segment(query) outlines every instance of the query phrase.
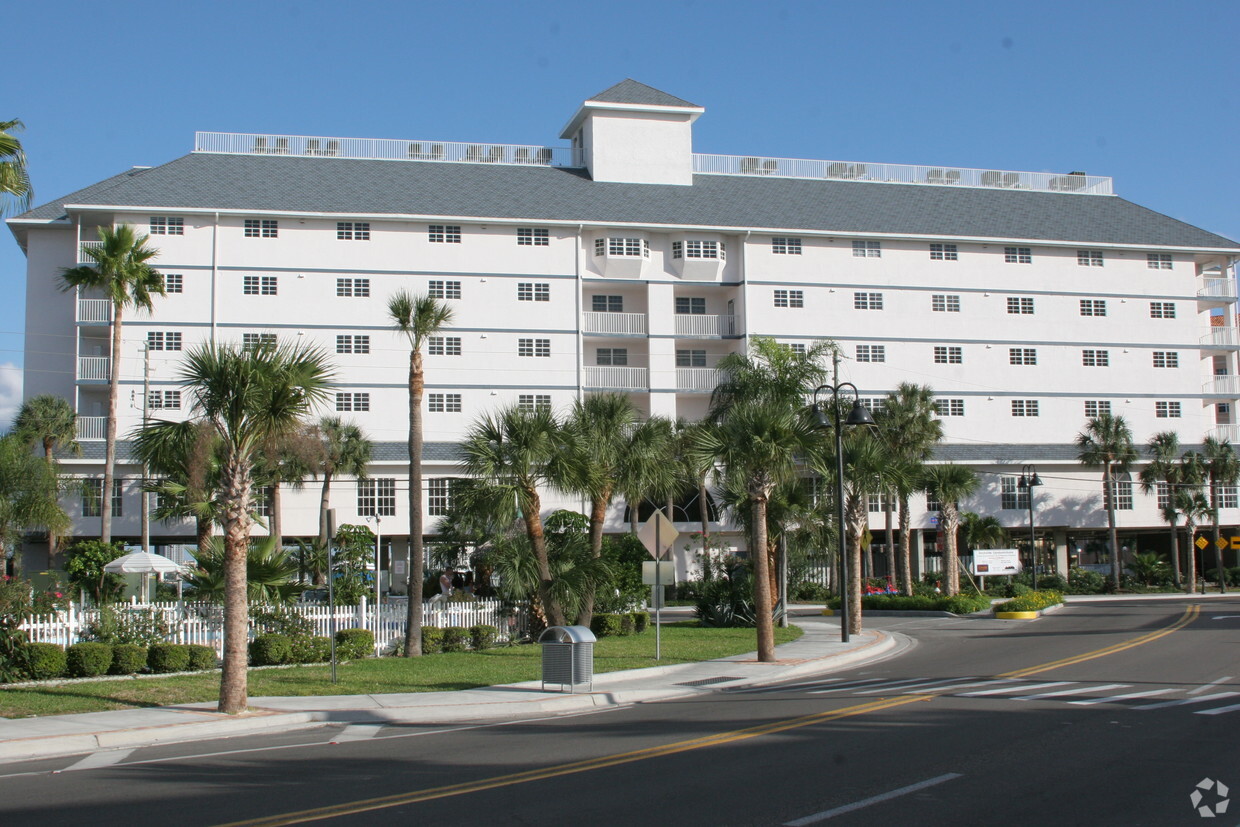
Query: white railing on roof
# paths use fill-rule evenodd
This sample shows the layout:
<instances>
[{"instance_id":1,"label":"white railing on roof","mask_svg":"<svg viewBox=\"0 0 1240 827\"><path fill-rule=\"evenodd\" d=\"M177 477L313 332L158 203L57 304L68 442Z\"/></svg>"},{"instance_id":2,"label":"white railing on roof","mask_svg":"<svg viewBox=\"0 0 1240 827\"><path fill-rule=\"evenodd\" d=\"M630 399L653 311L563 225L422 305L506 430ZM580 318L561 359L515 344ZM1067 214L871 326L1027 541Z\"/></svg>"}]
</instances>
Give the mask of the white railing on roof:
<instances>
[{"instance_id":1,"label":"white railing on roof","mask_svg":"<svg viewBox=\"0 0 1240 827\"><path fill-rule=\"evenodd\" d=\"M107 416L77 416L76 421L76 439L80 441L97 441L106 439Z\"/></svg>"},{"instance_id":2,"label":"white railing on roof","mask_svg":"<svg viewBox=\"0 0 1240 827\"><path fill-rule=\"evenodd\" d=\"M109 372L110 357L101 357L92 356L88 357L79 357L78 380L109 380Z\"/></svg>"},{"instance_id":3,"label":"white railing on roof","mask_svg":"<svg viewBox=\"0 0 1240 827\"><path fill-rule=\"evenodd\" d=\"M1200 286L1197 292L1199 298L1228 300L1237 298L1236 282L1229 278L1204 278L1199 281Z\"/></svg>"},{"instance_id":4,"label":"white railing on roof","mask_svg":"<svg viewBox=\"0 0 1240 827\"><path fill-rule=\"evenodd\" d=\"M719 383L719 376L716 368L692 367L676 367L676 387L677 391L698 392L713 392Z\"/></svg>"},{"instance_id":5,"label":"white railing on roof","mask_svg":"<svg viewBox=\"0 0 1240 827\"><path fill-rule=\"evenodd\" d=\"M738 335L737 330L737 318L733 315L711 315L675 314L675 335L683 337L709 337L713 338Z\"/></svg>"},{"instance_id":6,"label":"white railing on roof","mask_svg":"<svg viewBox=\"0 0 1240 827\"><path fill-rule=\"evenodd\" d=\"M604 366L586 366L584 370L584 384L586 388L608 390L649 390L647 367Z\"/></svg>"},{"instance_id":7,"label":"white railing on roof","mask_svg":"<svg viewBox=\"0 0 1240 827\"><path fill-rule=\"evenodd\" d=\"M101 249L103 245L103 241L99 240L90 240L86 241L81 241L78 252L77 264L89 264L94 263L94 259L89 256L85 251L88 249Z\"/></svg>"},{"instance_id":8,"label":"white railing on roof","mask_svg":"<svg viewBox=\"0 0 1240 827\"><path fill-rule=\"evenodd\" d=\"M1100 195L1113 195L1113 183L1110 177L1072 173L1064 174L880 163L867 163L744 156L693 154L694 172L706 174L761 176L808 179L823 179L912 184L924 184Z\"/></svg>"},{"instance_id":9,"label":"white railing on roof","mask_svg":"<svg viewBox=\"0 0 1240 827\"><path fill-rule=\"evenodd\" d=\"M645 335L647 330L645 314L635 313L584 312L583 317L583 332L589 334L620 335Z\"/></svg>"},{"instance_id":10,"label":"white railing on roof","mask_svg":"<svg viewBox=\"0 0 1240 827\"><path fill-rule=\"evenodd\" d=\"M1202 347L1207 348L1233 349L1240 346L1240 338L1236 328L1225 328L1221 327L1211 329L1201 337L1200 343Z\"/></svg>"},{"instance_id":11,"label":"white railing on roof","mask_svg":"<svg viewBox=\"0 0 1240 827\"><path fill-rule=\"evenodd\" d=\"M107 299L78 299L78 316L77 321L83 323L110 323L112 317L113 303Z\"/></svg>"},{"instance_id":12,"label":"white railing on roof","mask_svg":"<svg viewBox=\"0 0 1240 827\"><path fill-rule=\"evenodd\" d=\"M195 152L230 154L283 155L384 160L461 162L535 166L576 167L576 154L571 147L561 147L432 141L299 136L240 133L195 132Z\"/></svg>"},{"instance_id":13,"label":"white railing on roof","mask_svg":"<svg viewBox=\"0 0 1240 827\"><path fill-rule=\"evenodd\" d=\"M1210 381L1203 384L1203 393L1208 394L1224 394L1235 397L1240 397L1240 376L1232 375L1222 375L1213 377Z\"/></svg>"}]
</instances>

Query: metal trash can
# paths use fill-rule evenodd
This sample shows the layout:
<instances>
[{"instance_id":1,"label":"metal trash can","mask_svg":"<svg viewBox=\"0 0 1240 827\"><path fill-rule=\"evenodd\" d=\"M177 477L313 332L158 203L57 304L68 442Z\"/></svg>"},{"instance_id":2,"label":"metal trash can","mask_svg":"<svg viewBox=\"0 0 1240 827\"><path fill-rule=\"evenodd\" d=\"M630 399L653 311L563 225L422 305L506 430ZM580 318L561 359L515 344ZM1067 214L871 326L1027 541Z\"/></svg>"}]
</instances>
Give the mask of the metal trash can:
<instances>
[{"instance_id":1,"label":"metal trash can","mask_svg":"<svg viewBox=\"0 0 1240 827\"><path fill-rule=\"evenodd\" d=\"M551 626L540 635L538 642L542 647L542 688L544 692L548 683L568 687L571 694L575 685L586 683L592 688L593 666L593 646L597 639L588 626Z\"/></svg>"}]
</instances>

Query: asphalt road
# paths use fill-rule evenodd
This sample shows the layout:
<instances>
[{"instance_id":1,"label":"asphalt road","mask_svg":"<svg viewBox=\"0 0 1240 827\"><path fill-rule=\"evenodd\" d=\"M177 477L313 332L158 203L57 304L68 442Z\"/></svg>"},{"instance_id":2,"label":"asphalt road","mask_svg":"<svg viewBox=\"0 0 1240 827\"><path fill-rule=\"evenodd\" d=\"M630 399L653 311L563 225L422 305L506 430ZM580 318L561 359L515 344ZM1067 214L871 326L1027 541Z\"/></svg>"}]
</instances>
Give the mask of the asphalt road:
<instances>
[{"instance_id":1,"label":"asphalt road","mask_svg":"<svg viewBox=\"0 0 1240 827\"><path fill-rule=\"evenodd\" d=\"M166 746L0 766L0 825L289 824L315 820L336 824L808 825L953 825L1164 825L1204 823L1192 801L1215 812L1224 799L1216 782L1240 792L1240 599L1075 604L1032 623L968 619L912 618L869 622L914 636L918 645L896 658L794 685L721 692L689 700L643 705L575 717L470 727L340 726L285 734ZM1230 811L1205 823L1238 823L1240 802Z\"/></svg>"}]
</instances>

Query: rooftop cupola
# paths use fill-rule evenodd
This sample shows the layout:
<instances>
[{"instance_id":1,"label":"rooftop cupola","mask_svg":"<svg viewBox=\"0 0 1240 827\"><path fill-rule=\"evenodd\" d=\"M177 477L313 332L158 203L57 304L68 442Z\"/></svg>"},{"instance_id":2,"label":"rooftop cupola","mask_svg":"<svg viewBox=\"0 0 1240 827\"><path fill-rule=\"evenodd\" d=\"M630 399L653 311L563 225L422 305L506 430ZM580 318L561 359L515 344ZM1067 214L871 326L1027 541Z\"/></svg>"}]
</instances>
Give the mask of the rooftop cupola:
<instances>
[{"instance_id":1,"label":"rooftop cupola","mask_svg":"<svg viewBox=\"0 0 1240 827\"><path fill-rule=\"evenodd\" d=\"M595 181L652 184L691 185L693 172L692 141L692 124L705 109L631 79L627 79L585 101L562 131L560 137L570 139L575 150L581 153L582 162Z\"/></svg>"}]
</instances>

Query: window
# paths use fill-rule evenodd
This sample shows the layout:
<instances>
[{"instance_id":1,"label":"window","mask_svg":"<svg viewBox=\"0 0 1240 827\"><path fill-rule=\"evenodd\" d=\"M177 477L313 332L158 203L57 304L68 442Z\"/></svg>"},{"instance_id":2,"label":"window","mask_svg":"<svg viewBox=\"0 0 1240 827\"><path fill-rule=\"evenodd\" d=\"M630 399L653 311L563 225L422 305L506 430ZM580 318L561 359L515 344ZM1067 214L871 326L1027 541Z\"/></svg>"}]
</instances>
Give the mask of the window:
<instances>
[{"instance_id":1,"label":"window","mask_svg":"<svg viewBox=\"0 0 1240 827\"><path fill-rule=\"evenodd\" d=\"M253 494L251 502L252 513L258 517L267 518L271 516L271 486L254 486L252 490Z\"/></svg>"},{"instance_id":2,"label":"window","mask_svg":"<svg viewBox=\"0 0 1240 827\"><path fill-rule=\"evenodd\" d=\"M676 350L676 363L677 367L706 367L706 350L680 349Z\"/></svg>"},{"instance_id":3,"label":"window","mask_svg":"<svg viewBox=\"0 0 1240 827\"><path fill-rule=\"evenodd\" d=\"M1238 508L1238 488L1234 485L1218 485L1218 508Z\"/></svg>"},{"instance_id":4,"label":"window","mask_svg":"<svg viewBox=\"0 0 1240 827\"><path fill-rule=\"evenodd\" d=\"M454 480L447 478L427 479L427 512L429 516L444 516L449 513L452 503L452 496L454 484Z\"/></svg>"},{"instance_id":5,"label":"window","mask_svg":"<svg viewBox=\"0 0 1240 827\"><path fill-rule=\"evenodd\" d=\"M1034 299L1030 297L1009 297L1007 300L1007 314L1030 315L1034 314Z\"/></svg>"},{"instance_id":6,"label":"window","mask_svg":"<svg viewBox=\"0 0 1240 827\"><path fill-rule=\"evenodd\" d=\"M370 240L370 226L369 222L337 222L337 240L351 240L366 241Z\"/></svg>"},{"instance_id":7,"label":"window","mask_svg":"<svg viewBox=\"0 0 1240 827\"><path fill-rule=\"evenodd\" d=\"M1005 263L1031 264L1032 260L1031 252L1031 248L1027 247L1005 247Z\"/></svg>"},{"instance_id":8,"label":"window","mask_svg":"<svg viewBox=\"0 0 1240 827\"><path fill-rule=\"evenodd\" d=\"M930 243L929 248L930 260L937 260L954 261L958 260L957 244Z\"/></svg>"},{"instance_id":9,"label":"window","mask_svg":"<svg viewBox=\"0 0 1240 827\"><path fill-rule=\"evenodd\" d=\"M428 355L453 356L460 356L462 352L461 347L461 337L441 337L433 336L428 338Z\"/></svg>"},{"instance_id":10,"label":"window","mask_svg":"<svg viewBox=\"0 0 1240 827\"><path fill-rule=\"evenodd\" d=\"M183 293L183 274L162 274L165 291L168 293Z\"/></svg>"},{"instance_id":11,"label":"window","mask_svg":"<svg viewBox=\"0 0 1240 827\"><path fill-rule=\"evenodd\" d=\"M243 295L277 295L278 289L278 285L277 276L270 275L245 275L243 278Z\"/></svg>"},{"instance_id":12,"label":"window","mask_svg":"<svg viewBox=\"0 0 1240 827\"><path fill-rule=\"evenodd\" d=\"M1158 482L1156 486L1157 507L1161 509L1165 509L1169 507L1170 503L1170 486L1164 482Z\"/></svg>"},{"instance_id":13,"label":"window","mask_svg":"<svg viewBox=\"0 0 1240 827\"><path fill-rule=\"evenodd\" d=\"M860 397L858 400L862 406L868 410L871 414L876 415L883 413L885 410L885 397Z\"/></svg>"},{"instance_id":14,"label":"window","mask_svg":"<svg viewBox=\"0 0 1240 827\"><path fill-rule=\"evenodd\" d=\"M1077 250L1078 266L1102 267L1104 263L1103 255L1102 251L1096 250Z\"/></svg>"},{"instance_id":15,"label":"window","mask_svg":"<svg viewBox=\"0 0 1240 827\"><path fill-rule=\"evenodd\" d=\"M1039 416L1039 400L1011 400L1011 415L1014 417L1035 417Z\"/></svg>"},{"instance_id":16,"label":"window","mask_svg":"<svg viewBox=\"0 0 1240 827\"><path fill-rule=\"evenodd\" d=\"M366 392L336 392L336 410L339 412L364 412L370 410L370 394Z\"/></svg>"},{"instance_id":17,"label":"window","mask_svg":"<svg viewBox=\"0 0 1240 827\"><path fill-rule=\"evenodd\" d=\"M102 517L102 502L103 482L102 478L82 479L82 511L84 517ZM112 517L123 517L122 479L114 479L110 505Z\"/></svg>"},{"instance_id":18,"label":"window","mask_svg":"<svg viewBox=\"0 0 1240 827\"><path fill-rule=\"evenodd\" d=\"M595 255L605 255L615 257L649 257L649 246L646 240L638 238L613 237L604 239L595 239Z\"/></svg>"},{"instance_id":19,"label":"window","mask_svg":"<svg viewBox=\"0 0 1240 827\"><path fill-rule=\"evenodd\" d=\"M932 312L960 312L960 296L951 294L932 294Z\"/></svg>"},{"instance_id":20,"label":"window","mask_svg":"<svg viewBox=\"0 0 1240 827\"><path fill-rule=\"evenodd\" d=\"M685 242L684 251L685 258L692 259L715 259L722 260L726 259L724 244L719 242L711 241L695 241L691 240ZM673 257L676 257L674 252Z\"/></svg>"},{"instance_id":21,"label":"window","mask_svg":"<svg viewBox=\"0 0 1240 827\"><path fill-rule=\"evenodd\" d=\"M357 479L357 511L360 516L396 516L396 482L394 478Z\"/></svg>"},{"instance_id":22,"label":"window","mask_svg":"<svg viewBox=\"0 0 1240 827\"><path fill-rule=\"evenodd\" d=\"M1155 401L1155 414L1156 418L1181 418L1181 402L1177 401Z\"/></svg>"},{"instance_id":23,"label":"window","mask_svg":"<svg viewBox=\"0 0 1240 827\"><path fill-rule=\"evenodd\" d=\"M244 333L242 336L242 342L243 350L251 351L263 347L272 348L276 346L277 339L275 333Z\"/></svg>"},{"instance_id":24,"label":"window","mask_svg":"<svg viewBox=\"0 0 1240 827\"><path fill-rule=\"evenodd\" d=\"M518 408L523 411L532 412L539 410L548 411L551 409L551 399L550 395L538 394L518 394Z\"/></svg>"},{"instance_id":25,"label":"window","mask_svg":"<svg viewBox=\"0 0 1240 827\"><path fill-rule=\"evenodd\" d=\"M339 297L370 297L370 282L369 278L338 278L336 281L336 295Z\"/></svg>"},{"instance_id":26,"label":"window","mask_svg":"<svg viewBox=\"0 0 1240 827\"><path fill-rule=\"evenodd\" d=\"M1028 366L1037 364L1037 353L1035 348L1009 348L1009 363L1012 365L1023 365Z\"/></svg>"},{"instance_id":27,"label":"window","mask_svg":"<svg viewBox=\"0 0 1240 827\"><path fill-rule=\"evenodd\" d=\"M154 235L184 235L184 222L182 217L150 217L149 234Z\"/></svg>"},{"instance_id":28,"label":"window","mask_svg":"<svg viewBox=\"0 0 1240 827\"><path fill-rule=\"evenodd\" d=\"M336 336L336 352L339 354L370 354L370 336L363 334L343 334Z\"/></svg>"},{"instance_id":29,"label":"window","mask_svg":"<svg viewBox=\"0 0 1240 827\"><path fill-rule=\"evenodd\" d=\"M1088 367L1109 367L1109 351L1103 350L1086 349L1082 351L1082 365Z\"/></svg>"},{"instance_id":30,"label":"window","mask_svg":"<svg viewBox=\"0 0 1240 827\"><path fill-rule=\"evenodd\" d=\"M853 257L881 257L881 243L878 241L853 240L852 245Z\"/></svg>"},{"instance_id":31,"label":"window","mask_svg":"<svg viewBox=\"0 0 1240 827\"><path fill-rule=\"evenodd\" d=\"M854 309L867 310L883 310L883 293L870 293L860 292L854 294Z\"/></svg>"},{"instance_id":32,"label":"window","mask_svg":"<svg viewBox=\"0 0 1240 827\"><path fill-rule=\"evenodd\" d=\"M856 360L859 362L885 362L885 346L881 345L856 345Z\"/></svg>"},{"instance_id":33,"label":"window","mask_svg":"<svg viewBox=\"0 0 1240 827\"><path fill-rule=\"evenodd\" d=\"M1013 477L1001 477L1001 509L1008 510L1029 509L1029 488L1020 489L1018 479Z\"/></svg>"},{"instance_id":34,"label":"window","mask_svg":"<svg viewBox=\"0 0 1240 827\"><path fill-rule=\"evenodd\" d=\"M1080 312L1080 316L1105 317L1107 314L1106 300L1099 300L1083 299L1079 301Z\"/></svg>"},{"instance_id":35,"label":"window","mask_svg":"<svg viewBox=\"0 0 1240 827\"><path fill-rule=\"evenodd\" d=\"M797 255L802 255L802 240L799 238L785 237L774 237L772 240L772 251L774 254Z\"/></svg>"},{"instance_id":36,"label":"window","mask_svg":"<svg viewBox=\"0 0 1240 827\"><path fill-rule=\"evenodd\" d=\"M706 301L704 297L675 297L675 313L679 315L704 315L706 311Z\"/></svg>"},{"instance_id":37,"label":"window","mask_svg":"<svg viewBox=\"0 0 1240 827\"><path fill-rule=\"evenodd\" d=\"M596 364L600 366L627 366L627 348L596 348ZM524 353L521 355L534 355ZM539 355L550 355L548 353Z\"/></svg>"},{"instance_id":38,"label":"window","mask_svg":"<svg viewBox=\"0 0 1240 827\"><path fill-rule=\"evenodd\" d=\"M179 410L181 407L181 391L151 391L148 396L148 406L152 409L158 409Z\"/></svg>"},{"instance_id":39,"label":"window","mask_svg":"<svg viewBox=\"0 0 1240 827\"><path fill-rule=\"evenodd\" d=\"M518 246L549 246L549 230L546 228L517 228L517 242Z\"/></svg>"},{"instance_id":40,"label":"window","mask_svg":"<svg viewBox=\"0 0 1240 827\"><path fill-rule=\"evenodd\" d=\"M869 513L883 513L889 509L895 511L895 506L894 499L889 495L883 495L870 493L867 497L867 509Z\"/></svg>"},{"instance_id":41,"label":"window","mask_svg":"<svg viewBox=\"0 0 1240 827\"><path fill-rule=\"evenodd\" d=\"M432 243L461 243L461 227L458 225L428 225L428 241Z\"/></svg>"},{"instance_id":42,"label":"window","mask_svg":"<svg viewBox=\"0 0 1240 827\"><path fill-rule=\"evenodd\" d=\"M934 404L937 413L940 417L953 416L964 416L964 399L937 399Z\"/></svg>"},{"instance_id":43,"label":"window","mask_svg":"<svg viewBox=\"0 0 1240 827\"><path fill-rule=\"evenodd\" d=\"M1172 269L1172 259L1170 254L1156 253L1147 253L1147 265L1148 269Z\"/></svg>"},{"instance_id":44,"label":"window","mask_svg":"<svg viewBox=\"0 0 1240 827\"><path fill-rule=\"evenodd\" d=\"M789 347L793 354L803 356L807 354L807 346L803 343L789 343Z\"/></svg>"},{"instance_id":45,"label":"window","mask_svg":"<svg viewBox=\"0 0 1240 827\"><path fill-rule=\"evenodd\" d=\"M1178 352L1168 351L1154 351L1152 355L1153 359L1153 367L1158 368L1178 368Z\"/></svg>"},{"instance_id":46,"label":"window","mask_svg":"<svg viewBox=\"0 0 1240 827\"><path fill-rule=\"evenodd\" d=\"M1115 510L1133 510L1133 486L1130 475L1126 473L1116 474L1112 483L1115 489ZM1104 508L1109 508L1111 496L1104 482L1103 489Z\"/></svg>"},{"instance_id":47,"label":"window","mask_svg":"<svg viewBox=\"0 0 1240 827\"><path fill-rule=\"evenodd\" d=\"M461 299L461 281L453 281L431 280L428 287L428 293L431 298L446 299Z\"/></svg>"},{"instance_id":48,"label":"window","mask_svg":"<svg viewBox=\"0 0 1240 827\"><path fill-rule=\"evenodd\" d=\"M962 347L956 346L935 346L933 350L934 352L934 362L937 364L962 364Z\"/></svg>"},{"instance_id":49,"label":"window","mask_svg":"<svg viewBox=\"0 0 1240 827\"><path fill-rule=\"evenodd\" d=\"M623 313L623 296L615 295L595 295L591 297L591 308L593 312L598 312Z\"/></svg>"},{"instance_id":50,"label":"window","mask_svg":"<svg viewBox=\"0 0 1240 827\"><path fill-rule=\"evenodd\" d=\"M462 396L458 393L430 393L428 396L428 411L432 413L460 413L462 410Z\"/></svg>"},{"instance_id":51,"label":"window","mask_svg":"<svg viewBox=\"0 0 1240 827\"><path fill-rule=\"evenodd\" d=\"M942 512L942 503L937 499L937 495L927 491L925 500L926 506L926 512Z\"/></svg>"},{"instance_id":52,"label":"window","mask_svg":"<svg viewBox=\"0 0 1240 827\"><path fill-rule=\"evenodd\" d=\"M519 356L528 357L550 357L550 339L529 339L523 338L518 340L518 352Z\"/></svg>"},{"instance_id":53,"label":"window","mask_svg":"<svg viewBox=\"0 0 1240 827\"><path fill-rule=\"evenodd\" d=\"M150 331L147 335L147 348L150 350L157 350L178 351L182 350L182 333L175 332Z\"/></svg>"},{"instance_id":54,"label":"window","mask_svg":"<svg viewBox=\"0 0 1240 827\"><path fill-rule=\"evenodd\" d=\"M244 219L244 237L251 237L273 238L278 237L278 221L266 219Z\"/></svg>"},{"instance_id":55,"label":"window","mask_svg":"<svg viewBox=\"0 0 1240 827\"><path fill-rule=\"evenodd\" d=\"M804 308L804 294L802 290L785 290L777 289L773 291L774 302L774 306L778 308Z\"/></svg>"},{"instance_id":56,"label":"window","mask_svg":"<svg viewBox=\"0 0 1240 827\"><path fill-rule=\"evenodd\" d=\"M1151 318L1160 319L1172 319L1176 318L1176 305L1172 302L1151 302L1149 314Z\"/></svg>"},{"instance_id":57,"label":"window","mask_svg":"<svg viewBox=\"0 0 1240 827\"><path fill-rule=\"evenodd\" d=\"M1109 400L1087 400L1084 402L1085 416L1089 419L1094 419L1104 414L1111 415L1111 404Z\"/></svg>"},{"instance_id":58,"label":"window","mask_svg":"<svg viewBox=\"0 0 1240 827\"><path fill-rule=\"evenodd\" d=\"M550 288L549 283L540 283L518 282L517 297L519 301L528 301L549 302Z\"/></svg>"}]
</instances>

